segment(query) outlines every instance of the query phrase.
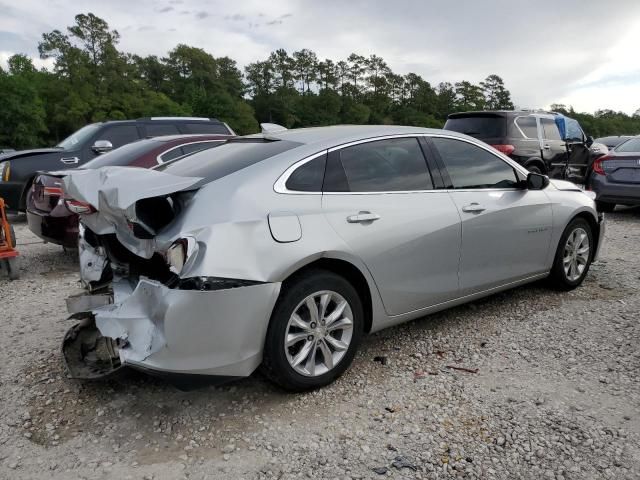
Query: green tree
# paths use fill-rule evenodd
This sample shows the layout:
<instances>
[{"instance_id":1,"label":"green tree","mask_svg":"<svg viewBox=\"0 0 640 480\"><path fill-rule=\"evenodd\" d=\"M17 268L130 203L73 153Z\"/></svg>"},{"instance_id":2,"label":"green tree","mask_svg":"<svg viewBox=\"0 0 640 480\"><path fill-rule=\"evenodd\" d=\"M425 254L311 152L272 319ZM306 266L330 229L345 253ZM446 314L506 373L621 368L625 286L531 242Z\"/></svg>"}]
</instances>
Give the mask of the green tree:
<instances>
[{"instance_id":1,"label":"green tree","mask_svg":"<svg viewBox=\"0 0 640 480\"><path fill-rule=\"evenodd\" d=\"M487 77L484 82L479 83L485 96L485 108L492 110L513 110L514 108L509 91L505 88L503 79L499 75L492 74Z\"/></svg>"},{"instance_id":2,"label":"green tree","mask_svg":"<svg viewBox=\"0 0 640 480\"><path fill-rule=\"evenodd\" d=\"M464 111L483 110L485 107L485 99L482 88L467 81L463 81L455 83L456 103L456 109L460 111Z\"/></svg>"}]
</instances>

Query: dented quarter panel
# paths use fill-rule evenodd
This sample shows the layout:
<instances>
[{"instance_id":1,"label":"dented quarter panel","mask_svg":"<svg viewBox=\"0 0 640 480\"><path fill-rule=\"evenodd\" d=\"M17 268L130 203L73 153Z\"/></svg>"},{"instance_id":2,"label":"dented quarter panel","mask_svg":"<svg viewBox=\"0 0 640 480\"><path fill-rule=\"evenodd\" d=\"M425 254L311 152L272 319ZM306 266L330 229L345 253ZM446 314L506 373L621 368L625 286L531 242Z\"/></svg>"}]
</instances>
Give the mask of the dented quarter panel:
<instances>
[{"instance_id":1,"label":"dented quarter panel","mask_svg":"<svg viewBox=\"0 0 640 480\"><path fill-rule=\"evenodd\" d=\"M96 325L103 336L119 340L119 356L123 364L170 372L186 372L210 375L239 376L249 376L261 362L264 339L271 311L280 291L280 283L269 283L226 290L204 292L200 291L170 289L158 282L142 278L132 293L116 295L116 303L93 309Z\"/></svg>"}]
</instances>

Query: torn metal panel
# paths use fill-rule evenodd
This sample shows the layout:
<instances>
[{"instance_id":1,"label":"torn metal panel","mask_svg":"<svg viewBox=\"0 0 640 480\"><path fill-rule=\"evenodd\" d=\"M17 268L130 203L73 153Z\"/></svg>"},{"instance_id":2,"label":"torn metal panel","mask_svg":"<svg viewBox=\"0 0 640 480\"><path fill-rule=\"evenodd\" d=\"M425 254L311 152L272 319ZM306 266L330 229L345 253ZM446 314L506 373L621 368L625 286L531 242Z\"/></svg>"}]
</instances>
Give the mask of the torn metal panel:
<instances>
[{"instance_id":1,"label":"torn metal panel","mask_svg":"<svg viewBox=\"0 0 640 480\"><path fill-rule=\"evenodd\" d=\"M89 286L93 282L98 282L102 277L103 272L108 264L108 260L103 247L94 247L84 240L82 234L79 235L78 250L79 254L80 274L81 281L85 286Z\"/></svg>"},{"instance_id":2,"label":"torn metal panel","mask_svg":"<svg viewBox=\"0 0 640 480\"><path fill-rule=\"evenodd\" d=\"M193 186L202 179L198 177L182 177L147 169L115 166L110 166L97 169L78 169L61 172L66 192L74 199L87 202L99 210L106 208L113 210L124 211L140 199L155 197L181 191Z\"/></svg>"},{"instance_id":3,"label":"torn metal panel","mask_svg":"<svg viewBox=\"0 0 640 480\"><path fill-rule=\"evenodd\" d=\"M143 278L132 292L126 280L113 283L114 303L95 308L86 314L102 337L107 338L117 355L121 364L163 372L187 372L208 375L235 376L249 376L261 362L264 340L271 312L279 294L280 283L269 283L212 291L183 290L171 289L158 282ZM63 345L65 356L78 360L80 349L86 353L88 344L104 342L84 328L80 337L77 325L69 331ZM86 359L90 364L87 371L93 379L97 371L104 371L94 365L95 356L89 355ZM74 376L81 375L83 369L76 365ZM77 338L84 346L77 346Z\"/></svg>"},{"instance_id":4,"label":"torn metal panel","mask_svg":"<svg viewBox=\"0 0 640 480\"><path fill-rule=\"evenodd\" d=\"M131 222L136 218L135 203L140 200L166 195L188 189L196 185L202 179L198 177L181 177L153 170L114 166L97 169L81 169L52 173L62 177L66 193L76 200L87 202L97 209L96 213L83 216L82 221L95 233L99 235L114 233L120 242L133 253L144 258L150 258L155 250L155 239L137 239L131 229Z\"/></svg>"},{"instance_id":5,"label":"torn metal panel","mask_svg":"<svg viewBox=\"0 0 640 480\"><path fill-rule=\"evenodd\" d=\"M82 294L70 296L66 300L67 310L71 315L82 312L86 312L99 307L113 303L113 295L109 293L99 294L92 295Z\"/></svg>"},{"instance_id":6,"label":"torn metal panel","mask_svg":"<svg viewBox=\"0 0 640 480\"><path fill-rule=\"evenodd\" d=\"M145 359L152 353L157 351L165 345L164 332L164 316L167 309L167 293L169 289L158 282L142 279L134 291L121 302L103 306L93 310L97 327L104 336L119 340L121 361L141 361Z\"/></svg>"}]
</instances>

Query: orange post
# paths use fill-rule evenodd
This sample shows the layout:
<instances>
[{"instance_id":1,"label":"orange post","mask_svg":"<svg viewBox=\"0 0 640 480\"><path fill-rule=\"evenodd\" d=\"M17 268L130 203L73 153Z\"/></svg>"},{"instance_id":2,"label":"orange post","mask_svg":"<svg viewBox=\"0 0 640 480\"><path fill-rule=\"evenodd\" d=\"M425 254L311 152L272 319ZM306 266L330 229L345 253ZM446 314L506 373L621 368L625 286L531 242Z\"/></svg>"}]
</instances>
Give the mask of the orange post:
<instances>
[{"instance_id":1,"label":"orange post","mask_svg":"<svg viewBox=\"0 0 640 480\"><path fill-rule=\"evenodd\" d=\"M19 253L15 248L16 244L16 240L14 231L7 218L5 210L5 205L4 200L0 197L0 262L6 267L10 279L13 280L18 278L18 271L15 260Z\"/></svg>"}]
</instances>

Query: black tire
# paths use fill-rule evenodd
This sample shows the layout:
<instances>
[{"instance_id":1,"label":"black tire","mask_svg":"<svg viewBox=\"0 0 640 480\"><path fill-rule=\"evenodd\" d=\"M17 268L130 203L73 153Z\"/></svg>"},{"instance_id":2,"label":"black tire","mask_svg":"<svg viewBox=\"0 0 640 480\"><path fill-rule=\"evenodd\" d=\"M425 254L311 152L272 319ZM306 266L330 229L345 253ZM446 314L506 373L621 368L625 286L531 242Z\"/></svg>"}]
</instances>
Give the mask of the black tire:
<instances>
[{"instance_id":1,"label":"black tire","mask_svg":"<svg viewBox=\"0 0 640 480\"><path fill-rule=\"evenodd\" d=\"M588 273L593 257L595 250L595 245L593 232L591 227L585 219L581 218L576 218L570 222L564 231L560 239L554 259L553 266L549 278L551 285L557 289L566 291L574 289L582 284ZM587 234L589 241L589 248L588 259L585 268L578 278L571 280L565 272L564 265L564 260L565 246L570 235L578 228L583 229Z\"/></svg>"},{"instance_id":2,"label":"black tire","mask_svg":"<svg viewBox=\"0 0 640 480\"><path fill-rule=\"evenodd\" d=\"M541 168L538 166L534 164L527 167L528 171L534 173L541 174L543 173Z\"/></svg>"},{"instance_id":3,"label":"black tire","mask_svg":"<svg viewBox=\"0 0 640 480\"><path fill-rule=\"evenodd\" d=\"M355 288L344 278L332 272L318 269L305 272L288 280L283 284L281 293L272 314L265 342L262 371L268 378L286 390L295 392L316 389L331 383L346 371L352 362L363 335L364 314L361 300ZM337 293L345 299L351 309L353 323L351 341L342 359L333 368L321 375L315 376L306 376L296 371L289 362L284 346L284 342L290 318L301 302L310 295L327 290Z\"/></svg>"},{"instance_id":4,"label":"black tire","mask_svg":"<svg viewBox=\"0 0 640 480\"><path fill-rule=\"evenodd\" d=\"M596 201L596 207L597 211L606 213L610 213L614 211L616 204L612 203L608 203L599 201Z\"/></svg>"}]
</instances>

